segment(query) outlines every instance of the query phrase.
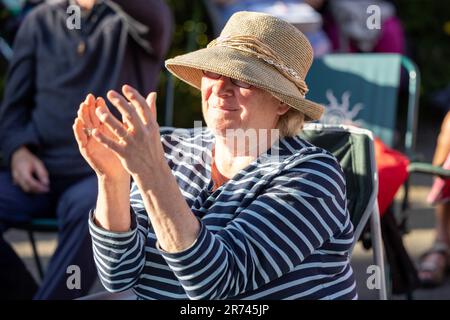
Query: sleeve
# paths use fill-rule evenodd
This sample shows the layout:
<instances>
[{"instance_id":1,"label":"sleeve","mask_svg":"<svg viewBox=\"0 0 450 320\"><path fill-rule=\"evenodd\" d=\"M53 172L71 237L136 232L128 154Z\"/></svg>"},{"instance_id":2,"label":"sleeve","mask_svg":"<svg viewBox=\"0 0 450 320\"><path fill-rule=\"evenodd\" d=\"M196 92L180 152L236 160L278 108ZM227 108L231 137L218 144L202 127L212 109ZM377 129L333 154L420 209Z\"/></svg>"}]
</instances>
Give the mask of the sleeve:
<instances>
[{"instance_id":1,"label":"sleeve","mask_svg":"<svg viewBox=\"0 0 450 320\"><path fill-rule=\"evenodd\" d=\"M94 212L91 212L89 220L89 227L92 240L94 260L96 265L101 282L106 289L111 292L118 292L126 290L132 287L137 281L145 264L145 247L147 239L148 229L148 218L143 206L134 199L137 189L134 185L131 192L131 206L130 210L131 218L131 226L129 232L112 232L104 229L96 225L94 221Z\"/></svg>"},{"instance_id":2,"label":"sleeve","mask_svg":"<svg viewBox=\"0 0 450 320\"><path fill-rule=\"evenodd\" d=\"M148 27L148 31L144 37L146 41L150 43L153 52L159 60L164 57L170 45L171 34L172 34L174 25L173 16L169 7L164 0L136 0L132 1L126 0L111 0L115 3L120 6L123 11L128 15L140 23ZM142 45L145 42L137 40L137 42Z\"/></svg>"},{"instance_id":3,"label":"sleeve","mask_svg":"<svg viewBox=\"0 0 450 320\"><path fill-rule=\"evenodd\" d=\"M39 146L38 135L35 128L32 123L31 119L32 109L34 104L35 86L35 65L36 61L35 57L36 47L35 31L39 23L35 12L31 12L24 20L16 36L13 47L13 56L10 62L6 83L3 102L0 108L0 144L3 160L7 166L10 166L11 157L15 150L24 145L34 148Z\"/></svg>"},{"instance_id":4,"label":"sleeve","mask_svg":"<svg viewBox=\"0 0 450 320\"><path fill-rule=\"evenodd\" d=\"M347 219L345 188L345 181L339 166L332 156L325 156L321 161L304 163L290 169L274 178L264 192L260 194L223 229L216 233L210 232L203 222L197 241L185 251L177 253L167 253L160 249L161 253L181 283L190 299L228 299L248 291L252 291L292 271L304 261L307 257L344 228L344 224Z\"/></svg>"}]
</instances>

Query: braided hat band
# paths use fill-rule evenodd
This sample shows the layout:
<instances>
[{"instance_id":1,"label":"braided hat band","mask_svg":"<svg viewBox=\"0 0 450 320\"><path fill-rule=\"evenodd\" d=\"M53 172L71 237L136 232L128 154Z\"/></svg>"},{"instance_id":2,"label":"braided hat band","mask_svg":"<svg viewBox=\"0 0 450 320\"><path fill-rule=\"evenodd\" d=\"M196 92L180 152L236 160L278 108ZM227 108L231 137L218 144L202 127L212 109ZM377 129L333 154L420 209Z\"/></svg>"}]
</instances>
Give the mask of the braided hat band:
<instances>
[{"instance_id":1,"label":"braided hat band","mask_svg":"<svg viewBox=\"0 0 450 320\"><path fill-rule=\"evenodd\" d=\"M276 52L255 37L250 35L238 35L236 36L220 37L210 42L207 47L208 48L216 46L223 46L250 53L255 55L255 56L278 69L284 76L292 81L299 89L304 98L309 90L305 82L295 70L285 65L281 59L278 56Z\"/></svg>"}]
</instances>

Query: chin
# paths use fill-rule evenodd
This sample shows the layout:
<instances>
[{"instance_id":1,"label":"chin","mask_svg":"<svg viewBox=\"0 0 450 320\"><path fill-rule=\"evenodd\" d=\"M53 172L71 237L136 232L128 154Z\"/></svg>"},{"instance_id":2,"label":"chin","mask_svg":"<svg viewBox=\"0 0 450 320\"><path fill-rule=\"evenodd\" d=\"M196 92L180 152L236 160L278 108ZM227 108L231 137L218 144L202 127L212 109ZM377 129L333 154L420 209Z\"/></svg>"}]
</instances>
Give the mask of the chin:
<instances>
[{"instance_id":1,"label":"chin","mask_svg":"<svg viewBox=\"0 0 450 320\"><path fill-rule=\"evenodd\" d=\"M215 123L214 122L212 126L210 126L210 129L218 134L225 136L226 135L226 131L229 130L238 129L238 128L235 123L231 123L227 121L228 122Z\"/></svg>"}]
</instances>

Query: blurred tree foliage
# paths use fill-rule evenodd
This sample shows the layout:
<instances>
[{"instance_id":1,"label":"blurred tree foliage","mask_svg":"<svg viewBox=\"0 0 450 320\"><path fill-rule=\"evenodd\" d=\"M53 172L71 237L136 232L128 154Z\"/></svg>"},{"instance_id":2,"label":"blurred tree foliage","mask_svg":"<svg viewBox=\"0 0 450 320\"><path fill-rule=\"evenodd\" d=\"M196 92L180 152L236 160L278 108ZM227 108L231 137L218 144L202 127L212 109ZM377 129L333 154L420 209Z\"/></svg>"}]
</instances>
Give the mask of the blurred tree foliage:
<instances>
[{"instance_id":1,"label":"blurred tree foliage","mask_svg":"<svg viewBox=\"0 0 450 320\"><path fill-rule=\"evenodd\" d=\"M175 29L171 48L167 56L169 58L201 48L205 47L212 38L212 29L205 9L201 0L166 0L171 8L175 19ZM173 77L174 85L174 106L173 125L177 127L192 127L195 120L202 120L201 105L201 96L198 90ZM161 100L159 104L162 109L165 104L168 72L165 72L161 77L160 86ZM161 119L165 119L160 111L158 122L163 123Z\"/></svg>"},{"instance_id":2,"label":"blurred tree foliage","mask_svg":"<svg viewBox=\"0 0 450 320\"><path fill-rule=\"evenodd\" d=\"M421 72L422 80L422 85L421 89L422 97L422 106L428 102L428 98L434 93L450 84L450 1L426 0L396 0L398 14L404 26L407 40L408 53L417 64Z\"/></svg>"}]
</instances>

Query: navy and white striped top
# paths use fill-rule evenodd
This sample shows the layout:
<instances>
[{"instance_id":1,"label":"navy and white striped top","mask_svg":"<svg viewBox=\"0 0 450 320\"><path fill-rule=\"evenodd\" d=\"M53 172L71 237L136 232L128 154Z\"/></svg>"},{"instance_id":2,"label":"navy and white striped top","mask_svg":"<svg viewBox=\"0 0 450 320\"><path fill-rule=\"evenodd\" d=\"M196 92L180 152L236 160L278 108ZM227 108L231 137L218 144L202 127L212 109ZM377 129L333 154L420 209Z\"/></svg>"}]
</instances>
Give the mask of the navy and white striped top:
<instances>
[{"instance_id":1,"label":"navy and white striped top","mask_svg":"<svg viewBox=\"0 0 450 320\"><path fill-rule=\"evenodd\" d=\"M91 216L89 224L93 242L94 256L101 281L107 290L115 292L133 288L138 297L144 299L357 299L353 270L348 262L353 239L353 228L346 206L346 192L343 172L333 155L297 137L284 138L214 192L211 177L211 153L215 137L205 128L182 135L172 133L161 136L168 163L190 208L201 223L201 230L195 243L185 251L173 254L162 251L158 246L138 189L134 183L131 190L132 224L130 231L121 233L107 231L95 225Z\"/></svg>"}]
</instances>

